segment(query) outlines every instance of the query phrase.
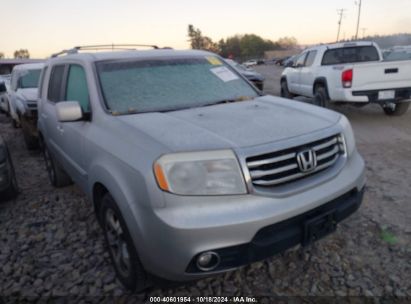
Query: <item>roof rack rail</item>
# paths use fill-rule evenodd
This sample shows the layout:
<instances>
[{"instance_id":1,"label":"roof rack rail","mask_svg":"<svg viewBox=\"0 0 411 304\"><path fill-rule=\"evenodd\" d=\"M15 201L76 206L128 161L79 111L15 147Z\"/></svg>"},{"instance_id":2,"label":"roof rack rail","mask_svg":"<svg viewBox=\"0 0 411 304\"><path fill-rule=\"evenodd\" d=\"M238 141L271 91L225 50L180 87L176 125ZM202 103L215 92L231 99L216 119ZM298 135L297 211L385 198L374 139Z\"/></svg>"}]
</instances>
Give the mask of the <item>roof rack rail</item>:
<instances>
[{"instance_id":1,"label":"roof rack rail","mask_svg":"<svg viewBox=\"0 0 411 304\"><path fill-rule=\"evenodd\" d=\"M138 50L134 47L150 47L154 49L159 49L159 47L155 45L137 44L108 44L104 45L94 45L76 46L71 49L63 50L60 52L52 54L51 57L54 58L65 54L69 55L70 54L75 54L79 52L77 51L84 50Z\"/></svg>"}]
</instances>

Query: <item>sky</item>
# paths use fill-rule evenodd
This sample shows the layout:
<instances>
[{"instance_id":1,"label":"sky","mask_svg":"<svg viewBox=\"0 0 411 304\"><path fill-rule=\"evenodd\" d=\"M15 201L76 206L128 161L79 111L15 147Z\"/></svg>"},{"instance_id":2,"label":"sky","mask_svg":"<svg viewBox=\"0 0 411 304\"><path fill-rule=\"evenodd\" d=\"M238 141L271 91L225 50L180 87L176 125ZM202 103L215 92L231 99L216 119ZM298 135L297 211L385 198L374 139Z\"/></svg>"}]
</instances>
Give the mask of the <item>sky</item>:
<instances>
[{"instance_id":1,"label":"sky","mask_svg":"<svg viewBox=\"0 0 411 304\"><path fill-rule=\"evenodd\" d=\"M153 44L181 49L190 48L187 39L187 24L192 24L215 41L238 34L255 34L274 41L285 36L294 37L303 45L335 41L337 36L338 18L337 9L346 9L342 24L340 38L351 38L355 33L358 8L354 0L286 0L282 1L264 0L209 0L205 1L185 0L173 1L167 0L0 0L0 52L12 58L14 50L22 48L28 49L32 58L44 58L55 52L78 45L125 43ZM364 27L367 35L411 32L411 0L362 0L362 9L359 36L362 37Z\"/></svg>"}]
</instances>

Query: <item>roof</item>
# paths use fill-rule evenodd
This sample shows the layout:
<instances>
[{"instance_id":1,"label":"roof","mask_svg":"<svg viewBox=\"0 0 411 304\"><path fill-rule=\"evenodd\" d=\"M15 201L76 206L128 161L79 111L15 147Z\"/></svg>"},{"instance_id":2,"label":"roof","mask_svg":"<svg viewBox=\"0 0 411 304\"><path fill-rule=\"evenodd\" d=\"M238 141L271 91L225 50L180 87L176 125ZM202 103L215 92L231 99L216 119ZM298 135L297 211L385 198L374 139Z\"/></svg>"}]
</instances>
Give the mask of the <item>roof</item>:
<instances>
[{"instance_id":1,"label":"roof","mask_svg":"<svg viewBox=\"0 0 411 304\"><path fill-rule=\"evenodd\" d=\"M21 64L17 65L12 69L15 70L27 70L38 69L42 69L44 65L44 63L30 63L26 64Z\"/></svg>"},{"instance_id":2,"label":"roof","mask_svg":"<svg viewBox=\"0 0 411 304\"><path fill-rule=\"evenodd\" d=\"M96 52L81 52L73 54L69 54L62 56L52 58L48 59L51 61L55 61L65 60L71 58L76 58L81 59L87 61L94 61L109 60L120 59L143 58L170 57L186 57L201 56L205 56L216 55L207 51L195 50L183 50L161 49L155 49L153 50L144 50L122 51Z\"/></svg>"},{"instance_id":3,"label":"roof","mask_svg":"<svg viewBox=\"0 0 411 304\"><path fill-rule=\"evenodd\" d=\"M5 64L11 64L16 65L30 63L34 63L43 62L46 60L42 59L0 59L0 65Z\"/></svg>"},{"instance_id":4,"label":"roof","mask_svg":"<svg viewBox=\"0 0 411 304\"><path fill-rule=\"evenodd\" d=\"M352 41L348 42L342 42L327 44L322 44L310 47L305 50L307 50L323 48L330 49L342 48L346 47L363 46L367 46L376 45L376 43L371 41Z\"/></svg>"}]
</instances>

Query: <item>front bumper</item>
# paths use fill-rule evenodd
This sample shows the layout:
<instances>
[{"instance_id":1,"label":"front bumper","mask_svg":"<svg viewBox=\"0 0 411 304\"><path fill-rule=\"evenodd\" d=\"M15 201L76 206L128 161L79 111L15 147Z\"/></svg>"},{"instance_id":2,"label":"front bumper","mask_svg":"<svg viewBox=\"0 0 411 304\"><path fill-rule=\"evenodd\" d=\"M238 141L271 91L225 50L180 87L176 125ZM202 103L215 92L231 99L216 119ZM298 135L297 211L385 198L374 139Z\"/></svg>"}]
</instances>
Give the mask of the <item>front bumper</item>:
<instances>
[{"instance_id":1,"label":"front bumper","mask_svg":"<svg viewBox=\"0 0 411 304\"><path fill-rule=\"evenodd\" d=\"M223 248L211 250L220 256L220 263L213 271L221 271L236 268L272 256L298 244L307 245L313 241L312 236L306 228L306 224L315 218L324 219L324 223L327 216L331 214L333 223L323 233L319 233L315 240L317 240L335 229L336 224L340 222L356 211L361 206L364 190L353 189L341 196L319 207L289 219L260 229L249 243ZM196 265L198 255L192 259L187 269L187 273L199 273L203 272Z\"/></svg>"},{"instance_id":2,"label":"front bumper","mask_svg":"<svg viewBox=\"0 0 411 304\"><path fill-rule=\"evenodd\" d=\"M361 202L363 189L365 184L364 161L355 150L344 167L336 176L309 189L284 197L270 197L259 194L205 197L191 196L179 196L165 193L166 207L155 209L153 213L146 212L139 226L141 234L135 239L142 262L147 271L168 280L181 281L196 279L232 269L269 256L303 241L301 223L305 218L317 213L326 212L332 209L336 210L335 217L336 221L340 221L356 210ZM199 272L195 267L194 259L202 252L213 251L221 252L221 267L209 272Z\"/></svg>"}]
</instances>

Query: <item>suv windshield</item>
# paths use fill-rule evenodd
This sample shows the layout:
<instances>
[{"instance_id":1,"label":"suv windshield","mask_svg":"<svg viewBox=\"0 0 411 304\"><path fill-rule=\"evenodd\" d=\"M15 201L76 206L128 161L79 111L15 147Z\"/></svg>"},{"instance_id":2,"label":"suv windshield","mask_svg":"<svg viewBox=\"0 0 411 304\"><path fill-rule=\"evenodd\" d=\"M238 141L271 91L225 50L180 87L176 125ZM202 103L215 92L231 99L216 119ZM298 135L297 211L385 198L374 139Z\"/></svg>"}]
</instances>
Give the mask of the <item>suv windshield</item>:
<instances>
[{"instance_id":1,"label":"suv windshield","mask_svg":"<svg viewBox=\"0 0 411 304\"><path fill-rule=\"evenodd\" d=\"M32 69L34 70L29 70L22 72L19 78L18 83L18 87L23 89L28 88L37 88L38 86L39 78L41 71L41 69Z\"/></svg>"},{"instance_id":2,"label":"suv windshield","mask_svg":"<svg viewBox=\"0 0 411 304\"><path fill-rule=\"evenodd\" d=\"M373 46L356 46L354 47L347 47L332 49L327 50L324 55L322 61L322 65L331 65L338 64L353 63L375 61L379 61L379 55L377 49Z\"/></svg>"},{"instance_id":3,"label":"suv windshield","mask_svg":"<svg viewBox=\"0 0 411 304\"><path fill-rule=\"evenodd\" d=\"M168 111L203 106L228 101L251 99L259 95L252 87L223 63L218 57L208 56L202 57L163 59L112 61L96 62L97 70L102 91L106 105L113 114L122 114L142 112Z\"/></svg>"}]
</instances>

